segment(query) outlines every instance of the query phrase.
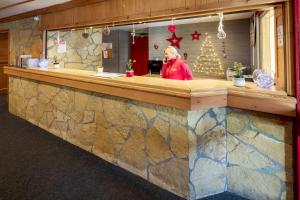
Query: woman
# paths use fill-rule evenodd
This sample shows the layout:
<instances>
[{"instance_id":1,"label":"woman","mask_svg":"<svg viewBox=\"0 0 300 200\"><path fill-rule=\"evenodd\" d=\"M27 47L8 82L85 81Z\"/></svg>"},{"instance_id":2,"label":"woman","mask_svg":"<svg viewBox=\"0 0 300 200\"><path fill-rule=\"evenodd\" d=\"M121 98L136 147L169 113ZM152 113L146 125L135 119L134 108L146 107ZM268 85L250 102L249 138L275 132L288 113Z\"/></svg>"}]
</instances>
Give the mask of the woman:
<instances>
[{"instance_id":1,"label":"woman","mask_svg":"<svg viewBox=\"0 0 300 200\"><path fill-rule=\"evenodd\" d=\"M191 80L193 79L191 70L190 70L188 66L184 61L180 60L180 56L175 48L171 46L168 46L164 51L166 62L163 66L162 69L162 78L170 79L183 80Z\"/></svg>"}]
</instances>

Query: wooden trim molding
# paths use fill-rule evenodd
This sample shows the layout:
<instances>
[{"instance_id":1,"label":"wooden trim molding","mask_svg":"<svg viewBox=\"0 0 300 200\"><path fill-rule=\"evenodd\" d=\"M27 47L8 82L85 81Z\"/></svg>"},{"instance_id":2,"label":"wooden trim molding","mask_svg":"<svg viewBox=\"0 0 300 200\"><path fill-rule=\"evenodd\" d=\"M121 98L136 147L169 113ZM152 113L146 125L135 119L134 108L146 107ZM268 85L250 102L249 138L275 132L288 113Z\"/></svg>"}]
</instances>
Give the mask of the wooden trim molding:
<instances>
[{"instance_id":1,"label":"wooden trim molding","mask_svg":"<svg viewBox=\"0 0 300 200\"><path fill-rule=\"evenodd\" d=\"M92 76L94 72L81 70L59 69L50 69L46 70L34 69L24 69L12 67L4 67L4 73L12 77L20 77L37 81L76 88L83 90L111 95L130 99L187 110L194 110L228 106L232 107L269 113L286 116L295 117L296 105L296 101L294 97L290 97L281 91L261 89L252 87L240 88L234 87L231 82L222 80L202 80L182 81L172 80L150 77L132 77L134 78L119 77L112 79L101 78Z\"/></svg>"}]
</instances>

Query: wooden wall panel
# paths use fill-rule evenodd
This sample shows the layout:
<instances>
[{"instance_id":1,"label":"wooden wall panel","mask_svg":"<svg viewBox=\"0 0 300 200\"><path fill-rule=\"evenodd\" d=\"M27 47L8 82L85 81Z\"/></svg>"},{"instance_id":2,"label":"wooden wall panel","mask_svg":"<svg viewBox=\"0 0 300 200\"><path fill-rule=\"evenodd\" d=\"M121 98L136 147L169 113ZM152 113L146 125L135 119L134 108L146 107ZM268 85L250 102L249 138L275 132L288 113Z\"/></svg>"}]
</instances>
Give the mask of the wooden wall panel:
<instances>
[{"instance_id":1,"label":"wooden wall panel","mask_svg":"<svg viewBox=\"0 0 300 200\"><path fill-rule=\"evenodd\" d=\"M197 12L198 13L204 12L209 10L217 12L225 8L228 9L236 9L248 7L255 5L261 5L265 3L279 2L283 2L286 0L212 0L99 0L89 1L89 4L56 12L42 15L41 29L54 29L74 27L80 26L99 25L109 23L117 23L121 21L164 17L181 14L187 15L191 12L193 13Z\"/></svg>"}]
</instances>

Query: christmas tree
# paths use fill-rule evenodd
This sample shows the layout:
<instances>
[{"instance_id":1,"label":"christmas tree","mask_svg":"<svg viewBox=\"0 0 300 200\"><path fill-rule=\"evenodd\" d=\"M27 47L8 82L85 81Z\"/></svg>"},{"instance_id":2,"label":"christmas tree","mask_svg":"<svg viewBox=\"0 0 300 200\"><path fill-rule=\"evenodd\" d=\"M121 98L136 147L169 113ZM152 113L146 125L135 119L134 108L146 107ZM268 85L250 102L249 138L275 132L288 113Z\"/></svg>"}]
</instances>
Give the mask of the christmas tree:
<instances>
[{"instance_id":1,"label":"christmas tree","mask_svg":"<svg viewBox=\"0 0 300 200\"><path fill-rule=\"evenodd\" d=\"M209 36L207 32L205 35L206 36L204 40L200 49L200 53L195 62L193 66L193 71L200 74L200 75L205 76L218 77L222 78L225 76L223 67L219 58L215 51L211 41L211 36Z\"/></svg>"}]
</instances>

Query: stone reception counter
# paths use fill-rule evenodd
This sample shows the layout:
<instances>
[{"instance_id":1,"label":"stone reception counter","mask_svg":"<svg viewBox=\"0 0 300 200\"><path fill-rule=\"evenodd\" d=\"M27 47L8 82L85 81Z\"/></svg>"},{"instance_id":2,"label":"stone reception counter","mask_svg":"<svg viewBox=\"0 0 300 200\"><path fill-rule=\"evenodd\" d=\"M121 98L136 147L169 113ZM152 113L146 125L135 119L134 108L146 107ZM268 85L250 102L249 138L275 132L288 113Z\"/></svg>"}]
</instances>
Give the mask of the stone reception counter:
<instances>
[{"instance_id":1,"label":"stone reception counter","mask_svg":"<svg viewBox=\"0 0 300 200\"><path fill-rule=\"evenodd\" d=\"M295 98L286 96L285 92L274 89L267 90L256 88L254 84L250 83L244 88L235 88L230 82L221 80L202 80L184 81L168 80L151 77L135 77L131 78L119 77L112 79L99 78L92 76L94 72L65 69L50 69L46 70L6 67L4 71L9 75L9 111L14 114L50 132L55 135L139 176L161 187L187 199L195 199L227 191L252 199L293 199L293 177L292 130L296 104Z\"/></svg>"}]
</instances>

